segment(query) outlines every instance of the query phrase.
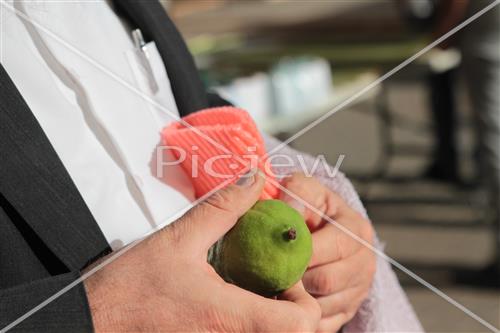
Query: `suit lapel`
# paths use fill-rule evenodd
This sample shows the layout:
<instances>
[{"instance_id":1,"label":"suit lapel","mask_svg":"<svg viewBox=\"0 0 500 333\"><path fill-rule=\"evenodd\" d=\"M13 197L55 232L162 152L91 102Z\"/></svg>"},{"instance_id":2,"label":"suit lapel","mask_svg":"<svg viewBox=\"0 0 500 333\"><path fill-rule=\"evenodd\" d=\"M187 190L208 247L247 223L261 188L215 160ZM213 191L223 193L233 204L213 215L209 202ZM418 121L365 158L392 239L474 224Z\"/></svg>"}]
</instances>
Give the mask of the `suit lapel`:
<instances>
[{"instance_id":1,"label":"suit lapel","mask_svg":"<svg viewBox=\"0 0 500 333\"><path fill-rule=\"evenodd\" d=\"M80 270L90 259L95 258L108 248L107 242L55 151L17 89L0 64L0 190L3 195L59 259L71 270Z\"/></svg>"},{"instance_id":2,"label":"suit lapel","mask_svg":"<svg viewBox=\"0 0 500 333\"><path fill-rule=\"evenodd\" d=\"M120 0L114 2L117 12L127 17L133 25L140 28L146 39L150 40L154 40L159 51L167 71L177 106L181 116L183 116L201 109L208 107L208 102L206 93L191 55L182 37L159 2L154 1Z\"/></svg>"}]
</instances>

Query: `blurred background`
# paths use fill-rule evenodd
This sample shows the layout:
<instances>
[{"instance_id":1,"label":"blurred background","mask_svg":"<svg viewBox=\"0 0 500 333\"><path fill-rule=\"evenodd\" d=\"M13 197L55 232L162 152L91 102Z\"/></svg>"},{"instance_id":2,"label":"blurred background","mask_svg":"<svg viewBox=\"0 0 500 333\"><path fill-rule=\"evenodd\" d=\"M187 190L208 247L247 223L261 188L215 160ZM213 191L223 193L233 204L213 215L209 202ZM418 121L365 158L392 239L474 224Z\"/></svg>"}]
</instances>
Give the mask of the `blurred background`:
<instances>
[{"instance_id":1,"label":"blurred background","mask_svg":"<svg viewBox=\"0 0 500 333\"><path fill-rule=\"evenodd\" d=\"M351 178L364 203L388 254L495 326L500 327L499 221L498 176L494 157L500 158L500 108L498 104L500 47L497 7L441 45L427 53L380 84L365 92L345 107L291 143L292 147L314 154L323 154L334 166L340 154L347 155L340 169ZM244 0L181 0L165 2L165 6L187 40L206 85L253 115L262 130L281 139L288 138L311 122L331 110L468 17L492 2L479 0L352 1ZM401 282L427 332L484 332L485 328L462 312L396 269Z\"/></svg>"}]
</instances>

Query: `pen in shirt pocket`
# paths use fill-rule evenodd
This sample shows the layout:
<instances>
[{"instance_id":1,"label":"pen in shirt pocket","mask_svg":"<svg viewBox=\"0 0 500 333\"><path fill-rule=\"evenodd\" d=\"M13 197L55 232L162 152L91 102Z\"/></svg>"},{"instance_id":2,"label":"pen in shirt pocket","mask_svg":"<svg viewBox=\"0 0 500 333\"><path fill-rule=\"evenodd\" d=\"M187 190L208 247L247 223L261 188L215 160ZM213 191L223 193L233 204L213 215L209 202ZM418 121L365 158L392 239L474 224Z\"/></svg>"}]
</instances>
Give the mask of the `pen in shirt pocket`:
<instances>
[{"instance_id":1,"label":"pen in shirt pocket","mask_svg":"<svg viewBox=\"0 0 500 333\"><path fill-rule=\"evenodd\" d=\"M147 80L149 88L152 94L156 94L159 88L154 75L149 59L147 45L144 40L142 33L140 29L136 29L132 31L132 36L139 62L141 70L144 74Z\"/></svg>"}]
</instances>

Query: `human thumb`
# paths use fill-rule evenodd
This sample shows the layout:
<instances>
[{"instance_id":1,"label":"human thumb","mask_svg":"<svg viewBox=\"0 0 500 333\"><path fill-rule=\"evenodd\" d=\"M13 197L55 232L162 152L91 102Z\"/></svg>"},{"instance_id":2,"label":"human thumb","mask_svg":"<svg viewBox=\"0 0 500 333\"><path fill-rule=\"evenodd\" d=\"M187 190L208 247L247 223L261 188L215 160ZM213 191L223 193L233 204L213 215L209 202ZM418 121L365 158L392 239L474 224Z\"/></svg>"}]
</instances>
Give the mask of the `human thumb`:
<instances>
[{"instance_id":1,"label":"human thumb","mask_svg":"<svg viewBox=\"0 0 500 333\"><path fill-rule=\"evenodd\" d=\"M262 192L265 182L265 175L256 169L252 169L246 174L240 177L236 183L228 186L215 192L190 210L186 215L177 222L183 233L180 237L186 246L192 247L192 251L201 251L204 255L212 245L235 225L238 219L255 204Z\"/></svg>"}]
</instances>

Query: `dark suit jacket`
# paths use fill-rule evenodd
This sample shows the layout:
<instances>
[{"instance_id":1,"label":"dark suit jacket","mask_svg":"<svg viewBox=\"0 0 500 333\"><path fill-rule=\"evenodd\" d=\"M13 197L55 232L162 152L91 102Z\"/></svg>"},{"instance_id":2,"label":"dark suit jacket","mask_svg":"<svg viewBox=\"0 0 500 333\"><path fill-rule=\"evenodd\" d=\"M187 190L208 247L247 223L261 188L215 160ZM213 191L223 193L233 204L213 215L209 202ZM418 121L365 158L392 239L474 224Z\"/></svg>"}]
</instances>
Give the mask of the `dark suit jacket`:
<instances>
[{"instance_id":1,"label":"dark suit jacket","mask_svg":"<svg viewBox=\"0 0 500 333\"><path fill-rule=\"evenodd\" d=\"M98 258L110 252L110 248L97 224L34 116L2 66L0 66L0 330L79 277L82 269ZM180 114L184 115L209 106L224 103L218 98L206 94L191 56L182 38L160 4L156 1L120 0L115 2L116 11L130 21L132 26L140 28L147 40L154 40L162 57L171 82L173 92ZM81 332L92 331L92 321L83 284L78 284L62 296L14 327L12 331L47 332Z\"/></svg>"}]
</instances>

